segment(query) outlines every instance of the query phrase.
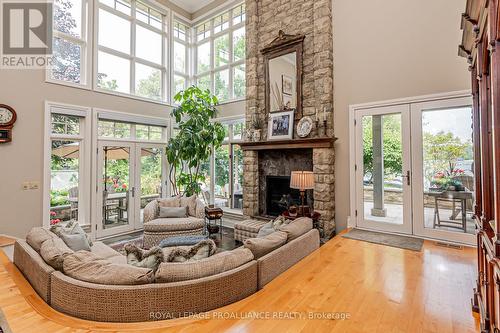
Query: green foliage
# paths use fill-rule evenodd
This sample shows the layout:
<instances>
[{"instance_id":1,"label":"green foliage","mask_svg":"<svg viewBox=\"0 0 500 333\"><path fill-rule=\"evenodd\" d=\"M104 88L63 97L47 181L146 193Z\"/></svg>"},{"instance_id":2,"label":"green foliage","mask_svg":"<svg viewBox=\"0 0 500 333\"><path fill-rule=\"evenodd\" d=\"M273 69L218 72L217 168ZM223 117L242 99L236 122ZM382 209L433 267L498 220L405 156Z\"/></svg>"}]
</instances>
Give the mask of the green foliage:
<instances>
[{"instance_id":1,"label":"green foliage","mask_svg":"<svg viewBox=\"0 0 500 333\"><path fill-rule=\"evenodd\" d=\"M402 152L401 129L401 125L400 116L396 115L387 115L383 117L383 143L384 165L384 171L385 175L402 174ZM373 142L372 117L363 117L363 154L364 170L365 174L373 172Z\"/></svg>"},{"instance_id":2,"label":"green foliage","mask_svg":"<svg viewBox=\"0 0 500 333\"><path fill-rule=\"evenodd\" d=\"M169 141L167 148L167 159L171 168L169 176L174 189L175 194L179 194L179 188L182 188L187 195L198 194L201 192L201 183L205 178L201 172L201 167L203 163L209 159L212 147L218 149L221 145L224 139L224 129L222 125L211 121L216 116L217 112L216 105L219 103L217 97L212 95L208 90L202 90L195 86L192 86L187 89L176 94L174 100L180 105L171 111L171 116L175 119L179 129L177 135ZM180 169L180 174L176 171Z\"/></svg>"},{"instance_id":3,"label":"green foliage","mask_svg":"<svg viewBox=\"0 0 500 333\"><path fill-rule=\"evenodd\" d=\"M439 184L439 180L435 179L437 174L442 175L439 179L451 178L456 172L456 164L459 159L472 159L472 143L469 141L463 142L460 138L455 136L450 132L446 133L442 131L435 134L425 132L423 140L424 166L424 176L428 182L433 182Z\"/></svg>"},{"instance_id":4,"label":"green foliage","mask_svg":"<svg viewBox=\"0 0 500 333\"><path fill-rule=\"evenodd\" d=\"M50 206L53 207L65 205L69 205L68 194L68 190L51 190L50 193Z\"/></svg>"},{"instance_id":5,"label":"green foliage","mask_svg":"<svg viewBox=\"0 0 500 333\"><path fill-rule=\"evenodd\" d=\"M161 75L160 71L153 71L148 78L140 80L138 86L136 93L141 96L156 99L161 99Z\"/></svg>"}]
</instances>

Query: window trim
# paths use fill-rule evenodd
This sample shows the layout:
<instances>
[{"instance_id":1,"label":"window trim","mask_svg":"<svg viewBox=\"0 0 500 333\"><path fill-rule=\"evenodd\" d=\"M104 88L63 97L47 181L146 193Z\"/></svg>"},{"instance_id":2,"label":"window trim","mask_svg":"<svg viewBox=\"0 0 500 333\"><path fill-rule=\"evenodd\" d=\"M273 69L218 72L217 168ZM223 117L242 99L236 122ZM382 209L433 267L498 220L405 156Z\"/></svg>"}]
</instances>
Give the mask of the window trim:
<instances>
[{"instance_id":1,"label":"window trim","mask_svg":"<svg viewBox=\"0 0 500 333\"><path fill-rule=\"evenodd\" d=\"M46 227L50 226L50 201L51 179L51 150L52 140L78 140L81 144L80 148L79 177L79 223L87 226L91 226L91 210L90 212L91 189L88 185L91 181L91 153L92 139L91 141L92 125L91 108L54 102L45 101L45 106L44 123L45 127L44 134L44 146L43 205L43 226ZM70 115L82 117L81 130L80 135L70 135L52 134L52 122L51 118L52 114L57 114Z\"/></svg>"}]
</instances>

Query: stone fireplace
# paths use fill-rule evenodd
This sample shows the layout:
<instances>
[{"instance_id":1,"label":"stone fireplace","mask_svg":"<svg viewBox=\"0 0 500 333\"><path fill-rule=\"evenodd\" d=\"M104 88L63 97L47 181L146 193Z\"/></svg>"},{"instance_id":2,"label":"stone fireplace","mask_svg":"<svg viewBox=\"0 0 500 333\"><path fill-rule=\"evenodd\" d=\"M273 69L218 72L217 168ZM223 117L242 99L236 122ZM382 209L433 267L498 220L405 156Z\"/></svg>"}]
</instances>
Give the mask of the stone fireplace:
<instances>
[{"instance_id":1,"label":"stone fireplace","mask_svg":"<svg viewBox=\"0 0 500 333\"><path fill-rule=\"evenodd\" d=\"M314 210L321 214L320 221L328 237L335 229L334 171L333 92L333 45L332 22L332 1L326 0L246 0L246 9L247 13L246 28L247 53L246 64L247 99L246 104L246 124L249 129L254 119L258 119L264 124L262 142L244 146L243 214L250 217L266 215L268 202L267 198L266 181L270 177L290 177L291 171L300 170L314 171L315 186L309 198ZM302 116L309 116L314 119L316 112L326 110L326 128L315 126L309 136L303 140L294 132L293 139L286 142L273 143L267 139L267 126L268 114L265 101L266 91L265 59L261 51L277 37L279 29L290 35L300 34L305 36L303 42L301 83L302 91L301 101L302 111L295 115L295 126Z\"/></svg>"}]
</instances>

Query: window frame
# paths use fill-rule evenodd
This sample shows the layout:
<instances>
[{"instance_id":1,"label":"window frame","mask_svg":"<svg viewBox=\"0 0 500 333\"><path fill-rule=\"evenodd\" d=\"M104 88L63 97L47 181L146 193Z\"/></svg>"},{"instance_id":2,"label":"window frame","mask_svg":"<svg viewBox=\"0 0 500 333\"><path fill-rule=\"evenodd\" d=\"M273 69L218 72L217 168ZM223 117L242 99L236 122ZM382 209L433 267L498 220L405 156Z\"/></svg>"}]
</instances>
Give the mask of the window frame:
<instances>
[{"instance_id":1,"label":"window frame","mask_svg":"<svg viewBox=\"0 0 500 333\"><path fill-rule=\"evenodd\" d=\"M234 11L244 5L244 3L240 4L228 10L223 11L213 15L210 19L201 21L193 25L193 46L192 50L193 54L193 82L197 84L199 79L208 75L210 78L210 89L215 96L215 77L216 73L228 70L228 82L229 98L226 100L219 100L221 104L244 100L246 99L246 92L244 97L234 97L234 69L239 66L245 65L247 59L241 59L237 61L234 61L233 47L233 35L235 31L241 28L245 28L246 19L234 25ZM228 35L229 43L229 61L226 65L215 67L215 40L219 37L226 35ZM198 72L198 46L207 42L209 42L210 48L210 67L208 71ZM221 17L227 13L229 14L228 28L215 33L214 26L214 22L216 18ZM209 36L202 39L198 40L197 28L205 24L209 24ZM245 38L246 36L246 29L245 31Z\"/></svg>"},{"instance_id":2,"label":"window frame","mask_svg":"<svg viewBox=\"0 0 500 333\"><path fill-rule=\"evenodd\" d=\"M97 3L94 13L95 20L93 25L94 29L94 38L93 43L94 47L93 58L93 90L99 92L163 104L168 104L170 99L167 93L170 80L168 79L169 73L169 68L168 43L170 32L171 17L170 10L156 6L148 1L140 1L144 4L162 14L162 30L145 23L136 18L136 6L137 0L130 0L131 12L130 16L97 0L93 0ZM100 45L98 36L99 32L99 10L102 9L130 22L131 26L130 41L130 54L128 54ZM129 93L120 92L106 89L99 87L97 78L99 61L98 52L101 52L130 61ZM161 94L160 99L156 99L138 95L135 92L135 64L141 64L161 71ZM141 27L160 34L162 39L161 65L136 56L136 35L137 25Z\"/></svg>"},{"instance_id":3,"label":"window frame","mask_svg":"<svg viewBox=\"0 0 500 333\"><path fill-rule=\"evenodd\" d=\"M80 151L78 191L78 222L84 226L90 228L91 224L91 214L90 210L91 196L91 189L88 185L91 181L91 153L92 139L91 141L92 126L91 107L86 107L59 103L46 101L44 119L45 124L44 143L44 155L43 200L43 226L47 227L50 226L50 209L51 173L52 169L51 164L52 141L57 140L68 140L80 142ZM80 132L78 135L52 134L52 114L56 114L81 117L80 128Z\"/></svg>"},{"instance_id":4,"label":"window frame","mask_svg":"<svg viewBox=\"0 0 500 333\"><path fill-rule=\"evenodd\" d=\"M53 44L56 37L80 46L81 49L80 54L80 83L77 83L69 81L56 79L52 77L52 71L49 66L45 71L45 82L63 85L90 90L91 90L93 81L92 72L92 67L93 63L90 56L93 50L92 35L94 4L94 0L81 0L82 4L81 11L82 15L80 38L58 31L54 27L52 30L53 34L52 41Z\"/></svg>"},{"instance_id":5,"label":"window frame","mask_svg":"<svg viewBox=\"0 0 500 333\"><path fill-rule=\"evenodd\" d=\"M170 81L170 99L171 105L175 105L174 96L176 95L175 78L177 76L181 76L184 80L184 90L191 84L192 80L192 61L191 55L193 48L192 40L193 32L191 25L187 23L181 18L177 15L173 14L171 21L171 41L170 45L171 55L170 60L171 58L170 66L171 70ZM176 70L175 67L175 50L174 50L176 42L184 45L185 49L185 73ZM184 25L186 28L186 40L183 40L175 36L174 30L174 26L176 23Z\"/></svg>"}]
</instances>

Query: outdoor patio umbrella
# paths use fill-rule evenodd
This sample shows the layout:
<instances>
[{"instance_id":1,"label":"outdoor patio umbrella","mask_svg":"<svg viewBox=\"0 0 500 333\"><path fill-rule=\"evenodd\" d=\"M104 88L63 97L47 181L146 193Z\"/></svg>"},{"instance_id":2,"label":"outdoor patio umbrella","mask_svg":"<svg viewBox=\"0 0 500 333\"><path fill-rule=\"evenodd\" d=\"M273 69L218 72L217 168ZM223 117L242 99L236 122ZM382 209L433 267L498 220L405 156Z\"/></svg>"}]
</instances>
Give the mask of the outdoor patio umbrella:
<instances>
[{"instance_id":1,"label":"outdoor patio umbrella","mask_svg":"<svg viewBox=\"0 0 500 333\"><path fill-rule=\"evenodd\" d=\"M66 144L56 148L52 148L52 154L64 158L69 158L78 159L79 157L80 146L78 142L71 142L73 143ZM116 160L127 159L129 156L129 152L127 148L121 147L104 147L105 157L106 155L106 160ZM156 153L151 149L141 148L141 156L150 156Z\"/></svg>"}]
</instances>

